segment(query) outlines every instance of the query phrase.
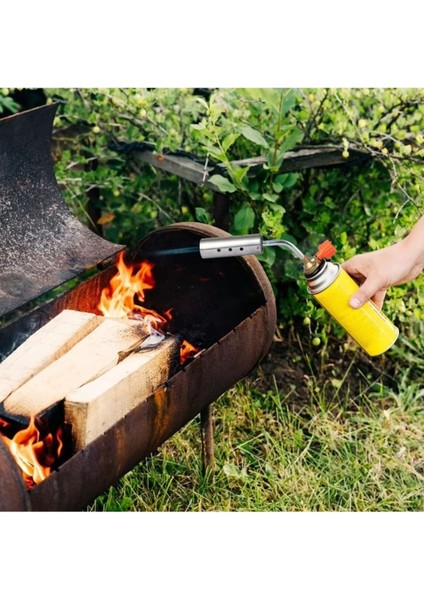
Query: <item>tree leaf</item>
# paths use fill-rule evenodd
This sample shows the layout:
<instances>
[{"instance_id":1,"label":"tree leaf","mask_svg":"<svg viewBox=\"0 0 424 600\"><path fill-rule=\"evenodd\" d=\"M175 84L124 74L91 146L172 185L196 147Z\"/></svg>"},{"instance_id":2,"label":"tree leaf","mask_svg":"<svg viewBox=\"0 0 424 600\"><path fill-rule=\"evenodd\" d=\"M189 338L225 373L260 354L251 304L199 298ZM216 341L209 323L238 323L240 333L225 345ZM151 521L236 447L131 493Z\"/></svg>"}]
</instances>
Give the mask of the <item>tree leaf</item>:
<instances>
[{"instance_id":1,"label":"tree leaf","mask_svg":"<svg viewBox=\"0 0 424 600\"><path fill-rule=\"evenodd\" d=\"M294 105L296 101L296 97L295 93L293 89L290 89L286 91L286 92L283 99L281 109L282 116L286 115Z\"/></svg>"},{"instance_id":2,"label":"tree leaf","mask_svg":"<svg viewBox=\"0 0 424 600\"><path fill-rule=\"evenodd\" d=\"M242 95L246 95L247 97L252 99L255 100L261 100L262 95L262 91L261 88L240 88L239 90Z\"/></svg>"},{"instance_id":3,"label":"tree leaf","mask_svg":"<svg viewBox=\"0 0 424 600\"><path fill-rule=\"evenodd\" d=\"M202 131L206 128L206 124L204 120L203 119L200 123L196 124L191 124L190 126L193 130Z\"/></svg>"},{"instance_id":4,"label":"tree leaf","mask_svg":"<svg viewBox=\"0 0 424 600\"><path fill-rule=\"evenodd\" d=\"M231 463L226 463L223 467L223 471L227 477L232 477L238 479L247 479L248 477L247 469L248 468L244 467L240 470L235 464Z\"/></svg>"},{"instance_id":5,"label":"tree leaf","mask_svg":"<svg viewBox=\"0 0 424 600\"><path fill-rule=\"evenodd\" d=\"M274 264L276 255L275 250L275 248L271 247L265 247L262 254L258 257L260 262L265 264L269 267L270 267Z\"/></svg>"},{"instance_id":6,"label":"tree leaf","mask_svg":"<svg viewBox=\"0 0 424 600\"><path fill-rule=\"evenodd\" d=\"M259 131L254 129L248 125L240 127L240 132L245 138L254 143L265 148L268 148L268 143Z\"/></svg>"},{"instance_id":7,"label":"tree leaf","mask_svg":"<svg viewBox=\"0 0 424 600\"><path fill-rule=\"evenodd\" d=\"M278 194L272 193L264 193L262 198L268 202L269 202L273 203L277 201L279 197Z\"/></svg>"},{"instance_id":8,"label":"tree leaf","mask_svg":"<svg viewBox=\"0 0 424 600\"><path fill-rule=\"evenodd\" d=\"M15 113L19 110L20 106L17 102L14 101L12 97L9 96L5 97L2 96L0 99L0 112L3 112L2 108L4 107L5 108L11 112Z\"/></svg>"},{"instance_id":9,"label":"tree leaf","mask_svg":"<svg viewBox=\"0 0 424 600\"><path fill-rule=\"evenodd\" d=\"M199 96L195 96L194 98L196 102L203 106L203 108L207 111L209 110L209 106L205 99L203 97Z\"/></svg>"},{"instance_id":10,"label":"tree leaf","mask_svg":"<svg viewBox=\"0 0 424 600\"><path fill-rule=\"evenodd\" d=\"M208 182L213 184L222 192L232 193L232 192L236 191L236 187L226 178L220 175L216 174L209 178Z\"/></svg>"},{"instance_id":11,"label":"tree leaf","mask_svg":"<svg viewBox=\"0 0 424 600\"><path fill-rule=\"evenodd\" d=\"M282 186L282 188L287 189L293 187L297 181L299 177L299 175L294 173L287 173L285 174L281 174L276 177L275 180L278 184Z\"/></svg>"},{"instance_id":12,"label":"tree leaf","mask_svg":"<svg viewBox=\"0 0 424 600\"><path fill-rule=\"evenodd\" d=\"M261 100L263 100L268 107L278 114L280 107L280 95L281 91L277 89L269 88L261 88Z\"/></svg>"},{"instance_id":13,"label":"tree leaf","mask_svg":"<svg viewBox=\"0 0 424 600\"><path fill-rule=\"evenodd\" d=\"M210 144L205 143L204 145L204 149L214 158L219 161L224 162L225 162L227 158L225 153L218 147Z\"/></svg>"},{"instance_id":14,"label":"tree leaf","mask_svg":"<svg viewBox=\"0 0 424 600\"><path fill-rule=\"evenodd\" d=\"M249 204L245 203L237 212L234 218L234 228L236 232L241 235L247 234L254 224L255 220L255 214L252 208Z\"/></svg>"},{"instance_id":15,"label":"tree leaf","mask_svg":"<svg viewBox=\"0 0 424 600\"><path fill-rule=\"evenodd\" d=\"M196 220L201 223L210 224L211 220L209 213L202 207L195 207L195 212Z\"/></svg>"},{"instance_id":16,"label":"tree leaf","mask_svg":"<svg viewBox=\"0 0 424 600\"><path fill-rule=\"evenodd\" d=\"M225 152L231 147L238 138L240 134L234 133L229 133L222 142L222 146Z\"/></svg>"},{"instance_id":17,"label":"tree leaf","mask_svg":"<svg viewBox=\"0 0 424 600\"><path fill-rule=\"evenodd\" d=\"M243 181L250 168L251 167L243 167L245 168L239 167L233 167L232 172L232 177L235 181L240 187L243 183Z\"/></svg>"},{"instance_id":18,"label":"tree leaf","mask_svg":"<svg viewBox=\"0 0 424 600\"><path fill-rule=\"evenodd\" d=\"M287 136L282 143L280 147L280 151L285 152L294 148L297 144L302 138L303 134L301 130L295 127Z\"/></svg>"},{"instance_id":19,"label":"tree leaf","mask_svg":"<svg viewBox=\"0 0 424 600\"><path fill-rule=\"evenodd\" d=\"M105 225L112 222L116 217L116 214L112 212L109 212L104 214L98 219L97 219L96 223L100 225Z\"/></svg>"},{"instance_id":20,"label":"tree leaf","mask_svg":"<svg viewBox=\"0 0 424 600\"><path fill-rule=\"evenodd\" d=\"M272 209L274 212L278 212L281 215L283 215L286 211L285 207L279 204L275 204L277 203L273 204L272 205Z\"/></svg>"},{"instance_id":21,"label":"tree leaf","mask_svg":"<svg viewBox=\"0 0 424 600\"><path fill-rule=\"evenodd\" d=\"M223 471L227 477L233 477L237 478L240 476L240 472L236 465L232 463L225 463L223 467Z\"/></svg>"}]
</instances>

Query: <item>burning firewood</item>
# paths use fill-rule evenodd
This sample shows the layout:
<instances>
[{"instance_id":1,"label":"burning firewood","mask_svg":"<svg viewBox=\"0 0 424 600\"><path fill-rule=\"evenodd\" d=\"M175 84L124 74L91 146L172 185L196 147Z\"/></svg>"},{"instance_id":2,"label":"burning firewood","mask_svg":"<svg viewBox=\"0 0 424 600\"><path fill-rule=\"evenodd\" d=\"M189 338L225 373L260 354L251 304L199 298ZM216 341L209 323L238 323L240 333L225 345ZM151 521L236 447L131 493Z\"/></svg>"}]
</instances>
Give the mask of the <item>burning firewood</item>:
<instances>
[{"instance_id":1,"label":"burning firewood","mask_svg":"<svg viewBox=\"0 0 424 600\"><path fill-rule=\"evenodd\" d=\"M13 392L54 361L58 359L99 325L101 318L93 314L69 310L65 310L37 331L0 364L0 404Z\"/></svg>"},{"instance_id":2,"label":"burning firewood","mask_svg":"<svg viewBox=\"0 0 424 600\"><path fill-rule=\"evenodd\" d=\"M150 335L145 323L135 320L120 320L106 318L75 311L64 311L66 315L60 315L30 338L0 366L0 379L3 383L0 389L0 410L5 414L28 417L42 413L58 402L64 400L66 422L72 426L72 434L76 449L80 449L115 423L171 376L178 363L179 342L176 338L155 333ZM148 347L150 337L157 345Z\"/></svg>"},{"instance_id":3,"label":"burning firewood","mask_svg":"<svg viewBox=\"0 0 424 600\"><path fill-rule=\"evenodd\" d=\"M40 431L36 426L34 417L31 417L28 427L17 432L14 436L10 438L2 433L2 425L6 422L0 423L0 437L6 445L22 472L26 487L31 487L47 478L50 474L52 466L56 459L60 457L63 446L62 439L62 431L60 427L55 432L42 435Z\"/></svg>"},{"instance_id":4,"label":"burning firewood","mask_svg":"<svg viewBox=\"0 0 424 600\"><path fill-rule=\"evenodd\" d=\"M76 450L82 449L151 394L173 374L173 370L178 363L178 353L179 345L176 338L168 337L155 347L143 352L133 352L104 374L67 395L65 399L65 420L72 424L72 431L73 443Z\"/></svg>"}]
</instances>

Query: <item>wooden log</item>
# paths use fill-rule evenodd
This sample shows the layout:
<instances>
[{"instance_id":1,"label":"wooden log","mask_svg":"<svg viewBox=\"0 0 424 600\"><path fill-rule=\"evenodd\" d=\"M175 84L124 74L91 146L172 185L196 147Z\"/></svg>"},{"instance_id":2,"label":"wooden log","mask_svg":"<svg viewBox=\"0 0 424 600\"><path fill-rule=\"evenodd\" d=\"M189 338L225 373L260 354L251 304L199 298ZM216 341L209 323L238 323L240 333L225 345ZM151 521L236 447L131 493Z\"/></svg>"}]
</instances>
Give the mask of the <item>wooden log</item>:
<instances>
[{"instance_id":1,"label":"wooden log","mask_svg":"<svg viewBox=\"0 0 424 600\"><path fill-rule=\"evenodd\" d=\"M96 328L60 356L12 392L3 402L4 409L8 414L28 417L42 412L60 400L64 399L69 393L113 367L119 360L119 353L123 352L145 337L146 333L142 322L128 320L124 321L97 317L100 321ZM85 323L84 313L76 312L75 317Z\"/></svg>"},{"instance_id":2,"label":"wooden log","mask_svg":"<svg viewBox=\"0 0 424 600\"><path fill-rule=\"evenodd\" d=\"M177 339L168 337L156 347L145 352L137 352L130 355L118 364L95 380L84 385L66 396L64 404L65 410L65 421L72 425L72 435L74 447L77 452L108 429L115 423L154 392L158 387L169 379L178 363L179 344Z\"/></svg>"},{"instance_id":3,"label":"wooden log","mask_svg":"<svg viewBox=\"0 0 424 600\"><path fill-rule=\"evenodd\" d=\"M56 317L37 331L0 364L0 402L2 402L13 392L50 364L62 356L101 323L102 318L93 314L89 313L68 310L64 310Z\"/></svg>"}]
</instances>

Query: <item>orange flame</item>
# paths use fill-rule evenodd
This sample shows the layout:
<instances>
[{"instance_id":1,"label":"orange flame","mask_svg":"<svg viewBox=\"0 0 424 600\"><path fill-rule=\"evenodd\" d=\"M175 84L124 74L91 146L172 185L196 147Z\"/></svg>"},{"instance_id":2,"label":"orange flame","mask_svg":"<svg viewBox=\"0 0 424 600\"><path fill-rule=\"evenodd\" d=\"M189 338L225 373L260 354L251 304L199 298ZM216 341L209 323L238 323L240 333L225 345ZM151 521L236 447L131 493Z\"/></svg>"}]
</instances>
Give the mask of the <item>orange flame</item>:
<instances>
[{"instance_id":1,"label":"orange flame","mask_svg":"<svg viewBox=\"0 0 424 600\"><path fill-rule=\"evenodd\" d=\"M36 426L34 417L31 417L28 427L17 432L11 440L0 432L0 436L5 443L20 468L27 487L40 483L50 475L52 466L55 460L60 456L63 446L61 429L59 428L55 437L52 433L48 433L43 439L40 432Z\"/></svg>"},{"instance_id":2,"label":"orange flame","mask_svg":"<svg viewBox=\"0 0 424 600\"><path fill-rule=\"evenodd\" d=\"M171 308L162 314L141 305L145 298L145 291L154 288L155 283L153 275L154 265L146 260L140 263L138 268L134 265L126 265L124 259L124 253L120 252L117 259L117 272L111 279L108 286L102 290L100 301L97 308L105 317L139 319L145 323L150 332L152 328L162 333L165 324L172 319ZM181 365L199 350L184 339L180 351L180 359Z\"/></svg>"},{"instance_id":3,"label":"orange flame","mask_svg":"<svg viewBox=\"0 0 424 600\"><path fill-rule=\"evenodd\" d=\"M190 358L194 357L194 356L198 351L198 349L189 342L187 340L183 340L183 341L180 348L180 363L183 364Z\"/></svg>"},{"instance_id":4,"label":"orange flame","mask_svg":"<svg viewBox=\"0 0 424 600\"><path fill-rule=\"evenodd\" d=\"M116 264L118 271L111 279L108 287L104 288L102 291L98 309L104 316L114 318L132 318L144 320L147 326L149 324L156 329L161 329L170 317L168 310L166 318L155 311L144 307L135 301L143 302L145 298L145 291L154 288L154 280L152 272L153 266L150 262L145 261L140 264L138 269L134 273L135 266L125 264L123 256L124 252L120 252Z\"/></svg>"}]
</instances>

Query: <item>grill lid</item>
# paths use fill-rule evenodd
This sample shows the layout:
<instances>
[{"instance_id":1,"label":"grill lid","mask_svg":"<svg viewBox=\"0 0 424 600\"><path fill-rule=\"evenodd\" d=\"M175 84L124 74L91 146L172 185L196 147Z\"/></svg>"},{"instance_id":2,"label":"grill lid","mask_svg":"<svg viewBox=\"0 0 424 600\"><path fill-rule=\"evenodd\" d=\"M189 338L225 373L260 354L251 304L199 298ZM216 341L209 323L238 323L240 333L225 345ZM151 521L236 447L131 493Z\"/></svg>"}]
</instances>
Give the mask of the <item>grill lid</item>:
<instances>
[{"instance_id":1,"label":"grill lid","mask_svg":"<svg viewBox=\"0 0 424 600\"><path fill-rule=\"evenodd\" d=\"M20 113L0 120L0 312L1 316L63 283L115 254L123 247L106 240L92 232L75 218L68 208L59 189L55 176L51 156L51 134L57 103Z\"/></svg>"}]
</instances>

